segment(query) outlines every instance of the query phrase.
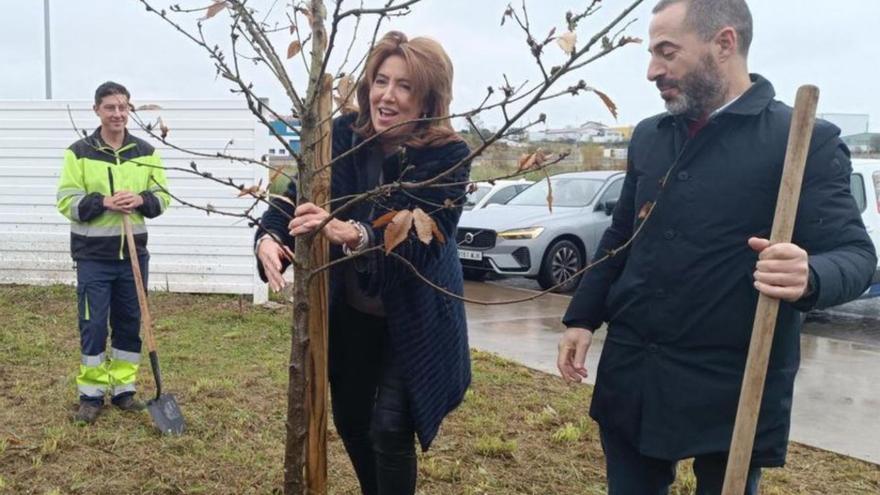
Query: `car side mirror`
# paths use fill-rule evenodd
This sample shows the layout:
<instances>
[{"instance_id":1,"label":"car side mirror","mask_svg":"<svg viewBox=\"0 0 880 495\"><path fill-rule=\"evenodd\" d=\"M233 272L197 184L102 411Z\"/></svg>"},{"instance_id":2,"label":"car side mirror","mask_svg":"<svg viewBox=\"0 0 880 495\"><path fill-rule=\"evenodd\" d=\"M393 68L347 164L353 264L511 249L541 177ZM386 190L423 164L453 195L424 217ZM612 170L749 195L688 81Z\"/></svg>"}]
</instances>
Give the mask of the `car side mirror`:
<instances>
[{"instance_id":1,"label":"car side mirror","mask_svg":"<svg viewBox=\"0 0 880 495\"><path fill-rule=\"evenodd\" d=\"M613 212L617 204L618 200L616 199L610 199L601 204L606 214L610 216Z\"/></svg>"}]
</instances>

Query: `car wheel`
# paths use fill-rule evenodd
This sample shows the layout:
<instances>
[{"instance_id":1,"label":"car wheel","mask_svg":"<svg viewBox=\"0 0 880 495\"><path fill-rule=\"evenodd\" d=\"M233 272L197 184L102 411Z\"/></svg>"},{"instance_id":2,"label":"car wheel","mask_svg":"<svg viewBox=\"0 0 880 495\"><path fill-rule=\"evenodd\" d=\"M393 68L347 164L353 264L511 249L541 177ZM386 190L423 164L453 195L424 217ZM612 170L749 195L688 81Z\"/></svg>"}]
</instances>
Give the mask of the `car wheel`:
<instances>
[{"instance_id":1,"label":"car wheel","mask_svg":"<svg viewBox=\"0 0 880 495\"><path fill-rule=\"evenodd\" d=\"M581 275L573 276L586 264L577 245L571 241L565 239L554 242L545 253L538 277L538 282L542 289L548 289L561 283L553 292L569 292L574 290L579 282Z\"/></svg>"},{"instance_id":2,"label":"car wheel","mask_svg":"<svg viewBox=\"0 0 880 495\"><path fill-rule=\"evenodd\" d=\"M488 276L488 271L469 268L463 268L463 276L466 280L477 281L482 281Z\"/></svg>"}]
</instances>

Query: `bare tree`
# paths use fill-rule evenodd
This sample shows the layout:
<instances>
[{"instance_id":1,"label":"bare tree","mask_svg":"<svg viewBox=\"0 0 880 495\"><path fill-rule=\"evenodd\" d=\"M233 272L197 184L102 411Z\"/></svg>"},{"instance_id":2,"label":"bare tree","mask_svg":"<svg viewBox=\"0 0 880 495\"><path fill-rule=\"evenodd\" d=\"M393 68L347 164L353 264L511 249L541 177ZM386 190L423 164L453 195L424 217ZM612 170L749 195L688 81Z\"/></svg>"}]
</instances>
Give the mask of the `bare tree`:
<instances>
[{"instance_id":1,"label":"bare tree","mask_svg":"<svg viewBox=\"0 0 880 495\"><path fill-rule=\"evenodd\" d=\"M253 114L297 163L297 201L323 205L332 213L325 223L361 202L394 192L451 185L443 179L478 156L499 139L523 133L546 120L544 113L529 122L525 118L550 99L593 92L616 118L616 106L608 95L581 80L566 86L563 81L586 66L628 44L641 41L624 35L631 12L644 0L635 0L588 38L578 34L579 25L599 11L602 0L587 0L583 11L561 14L561 29L552 28L546 36L537 35L524 1L517 9L510 5L501 14L501 22L521 31L534 66L535 81L512 82L501 73L498 85L489 85L479 106L443 118L463 118L478 139L470 155L440 175L424 181L399 180L350 197L329 199L329 172L334 163L380 136L370 137L340 156L330 158L331 119L338 113L350 109L355 88L367 56L351 56L362 21L372 20L370 48L383 26L392 17L406 15L422 0L384 0L373 8L360 1L358 7L344 8L344 0L335 0L329 13L323 0L294 0L292 6L276 0L260 12L249 0L216 0L201 8L186 9L174 4L162 9L149 0L140 0L144 7L205 52L214 65L217 76L229 81L233 92L243 97ZM321 235L297 236L291 260L294 268L294 313L289 370L287 436L284 465L284 494L326 494L327 362L327 268L337 262L328 262L327 241ZM448 242L432 231L430 214L440 209L461 207L464 197L448 198L432 212L412 211L390 212L373 224L378 228L386 224L385 246L374 246L358 255L381 250L408 268L427 285L452 297L464 299L425 277L393 249L410 236L425 242ZM195 153L190 168L178 169L236 189L239 195L253 197L253 205L243 211L226 211L174 197L183 204L214 214L238 216L258 225L254 207L263 202L272 208L285 199L271 194L262 184L248 185L216 177L198 168L198 157L219 157L250 166L268 167L267 161L237 157L223 151L212 154ZM267 72L287 97L284 105L274 108L260 103L259 92L248 78L245 64ZM549 155L539 150L521 157L516 171L506 177L547 169L567 154ZM298 152L271 125L271 120L299 119L302 151ZM156 139L178 149L163 122L145 122L135 114L135 121ZM228 22L228 35L220 42L209 41L204 28L206 22ZM492 113L503 122L495 132L486 132L480 115ZM302 64L308 79L299 86L291 74ZM341 41L343 23L354 23L348 43ZM500 302L470 301L486 305ZM426 121L431 117L399 124ZM552 191L547 204L552 208Z\"/></svg>"}]
</instances>

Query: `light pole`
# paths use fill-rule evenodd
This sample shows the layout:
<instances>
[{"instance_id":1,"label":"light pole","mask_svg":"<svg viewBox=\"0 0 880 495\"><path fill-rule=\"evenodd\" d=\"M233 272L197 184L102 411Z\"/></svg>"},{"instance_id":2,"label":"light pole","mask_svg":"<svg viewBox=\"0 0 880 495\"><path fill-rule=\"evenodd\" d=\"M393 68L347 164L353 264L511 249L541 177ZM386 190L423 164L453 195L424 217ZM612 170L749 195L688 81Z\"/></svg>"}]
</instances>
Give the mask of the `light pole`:
<instances>
[{"instance_id":1,"label":"light pole","mask_svg":"<svg viewBox=\"0 0 880 495\"><path fill-rule=\"evenodd\" d=\"M52 99L51 67L51 56L50 31L49 0L44 0L44 34L45 56L45 83L46 99Z\"/></svg>"}]
</instances>

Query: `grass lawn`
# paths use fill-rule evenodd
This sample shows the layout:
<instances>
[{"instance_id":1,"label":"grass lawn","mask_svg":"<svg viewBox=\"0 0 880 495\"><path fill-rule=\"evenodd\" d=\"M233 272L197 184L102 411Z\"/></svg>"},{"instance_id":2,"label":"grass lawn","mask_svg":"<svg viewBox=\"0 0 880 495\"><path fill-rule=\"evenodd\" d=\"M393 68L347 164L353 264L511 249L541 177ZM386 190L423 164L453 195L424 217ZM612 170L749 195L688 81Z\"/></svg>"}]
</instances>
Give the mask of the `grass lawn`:
<instances>
[{"instance_id":1,"label":"grass lawn","mask_svg":"<svg viewBox=\"0 0 880 495\"><path fill-rule=\"evenodd\" d=\"M253 307L235 297L154 293L150 295L166 389L181 403L189 431L180 438L161 438L154 432L149 415L106 410L93 427L76 426L70 419L76 407L75 376L79 359L73 288L0 286L0 494L275 494L281 482L290 306L277 310ZM420 495L483 494L600 494L605 492L603 459L595 425L585 416L591 390L588 386L566 387L559 379L487 354L474 351L474 382L463 405L447 419L431 452L419 456ZM880 466L792 443L787 468L765 471L762 494L880 494ZM356 494L356 483L340 442L331 429L329 448L331 494ZM692 493L694 483L689 464L682 463L673 494ZM139 372L142 392L154 391L147 361Z\"/></svg>"}]
</instances>

